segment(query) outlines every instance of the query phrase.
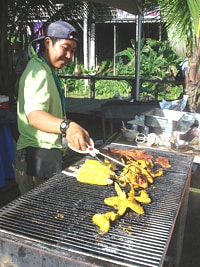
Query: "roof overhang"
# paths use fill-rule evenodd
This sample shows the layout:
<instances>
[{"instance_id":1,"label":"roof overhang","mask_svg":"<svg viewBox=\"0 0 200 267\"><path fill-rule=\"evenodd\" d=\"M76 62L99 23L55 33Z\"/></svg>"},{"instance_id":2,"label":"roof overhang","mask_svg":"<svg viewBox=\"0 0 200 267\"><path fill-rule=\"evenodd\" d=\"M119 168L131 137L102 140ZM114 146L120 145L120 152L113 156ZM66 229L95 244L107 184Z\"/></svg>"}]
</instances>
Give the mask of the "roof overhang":
<instances>
[{"instance_id":1,"label":"roof overhang","mask_svg":"<svg viewBox=\"0 0 200 267\"><path fill-rule=\"evenodd\" d=\"M142 14L142 5L141 0L90 0L90 1L104 5L120 9L125 11L129 13L137 15Z\"/></svg>"}]
</instances>

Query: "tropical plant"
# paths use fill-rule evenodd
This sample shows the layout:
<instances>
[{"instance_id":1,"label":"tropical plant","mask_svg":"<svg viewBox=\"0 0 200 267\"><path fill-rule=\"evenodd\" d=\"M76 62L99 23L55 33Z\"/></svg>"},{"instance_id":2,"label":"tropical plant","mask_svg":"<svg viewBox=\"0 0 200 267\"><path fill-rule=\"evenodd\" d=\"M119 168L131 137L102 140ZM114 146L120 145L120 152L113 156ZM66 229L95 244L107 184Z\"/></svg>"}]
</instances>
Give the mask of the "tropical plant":
<instances>
[{"instance_id":1,"label":"tropical plant","mask_svg":"<svg viewBox=\"0 0 200 267\"><path fill-rule=\"evenodd\" d=\"M25 47L28 47L29 42L33 40L35 36L34 29L34 22L43 22L43 25L48 24L53 21L62 19L68 21L73 24L76 28L82 31L82 27L81 22L85 12L84 6L87 4L81 0L66 0L68 1L60 0L61 1L53 0L1 0L0 19L0 88L0 93L10 94L12 86L12 56L13 54L12 43L16 40L22 41Z\"/></svg>"},{"instance_id":2,"label":"tropical plant","mask_svg":"<svg viewBox=\"0 0 200 267\"><path fill-rule=\"evenodd\" d=\"M189 96L187 105L188 111L192 112L196 111L198 106L199 96L198 90L200 86L200 76L199 72L200 56L200 0L158 0L157 3L159 4L161 12L161 16L165 23L170 39L175 40L172 45L185 46L185 55L188 59L188 70L185 74L185 85L184 89L185 93Z\"/></svg>"},{"instance_id":3,"label":"tropical plant","mask_svg":"<svg viewBox=\"0 0 200 267\"><path fill-rule=\"evenodd\" d=\"M154 40L149 38L141 40L140 59L140 75L141 79L157 79L162 80L164 79L174 81L174 77L178 70L179 63L182 61L172 50L170 46L168 41L162 41ZM171 84L160 83L160 85L154 82L150 82L146 81L141 83L140 92L140 97L144 98L143 97L147 94L153 96L158 95L157 98L173 99L178 98L182 92L182 86L174 86ZM124 50L117 53L117 55L119 58L119 62L117 66L117 75L135 75L135 41L131 40L132 47L129 47ZM168 95L170 91L170 96Z\"/></svg>"},{"instance_id":4,"label":"tropical plant","mask_svg":"<svg viewBox=\"0 0 200 267\"><path fill-rule=\"evenodd\" d=\"M64 19L73 23L82 30L83 15L89 14L88 18L92 18L92 9L89 10L91 13L87 13L91 1L75 0L59 0L61 1L53 0L1 0L0 19L0 87L0 91L8 93L11 87L10 83L12 76L12 49L11 42L19 38L28 43L34 36L33 25L33 21L41 21L48 23L57 19ZM186 44L186 55L189 60L189 69L186 76L186 84L185 91L189 96L188 106L190 111L195 111L197 106L198 98L198 89L199 81L198 70L200 54L199 40L200 38L200 0L145 0L147 1L142 1L144 10L156 8L159 6L161 11L161 16L165 24L168 31L171 35L176 36L177 41L184 40ZM159 63L163 58L158 59L154 62L154 51L150 49L151 53L149 59L155 63L151 66L143 65L146 67L146 71L155 73ZM130 73L135 65L134 60L130 61L131 65L126 64L125 66L128 73ZM26 27L30 27L30 35L28 36L24 34ZM133 51L127 51L127 56L133 57L135 58ZM122 71L122 62L120 62L121 66L119 64L117 71ZM145 57L141 59L144 61Z\"/></svg>"},{"instance_id":5,"label":"tropical plant","mask_svg":"<svg viewBox=\"0 0 200 267\"><path fill-rule=\"evenodd\" d=\"M177 70L178 64L182 61L172 50L169 45L169 41L160 41L148 38L149 39L141 39L141 47L140 51L141 55L140 62L141 67L140 74L142 76L153 78L166 78L168 75L168 69L172 64ZM116 55L120 58L119 62L123 61L124 64L122 68L118 67L118 74L127 74L127 69L130 68L131 74L135 74L135 40L131 40L132 47L129 47L124 50L117 53ZM124 65L128 66L124 70ZM170 77L173 78L175 77Z\"/></svg>"}]
</instances>

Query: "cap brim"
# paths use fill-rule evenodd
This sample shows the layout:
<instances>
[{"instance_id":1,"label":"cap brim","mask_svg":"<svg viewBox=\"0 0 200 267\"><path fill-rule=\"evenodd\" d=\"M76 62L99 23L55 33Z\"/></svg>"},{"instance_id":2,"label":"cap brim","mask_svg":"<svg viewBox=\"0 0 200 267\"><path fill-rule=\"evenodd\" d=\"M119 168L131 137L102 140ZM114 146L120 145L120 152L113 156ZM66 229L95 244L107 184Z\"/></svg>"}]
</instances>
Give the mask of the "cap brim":
<instances>
[{"instance_id":1,"label":"cap brim","mask_svg":"<svg viewBox=\"0 0 200 267\"><path fill-rule=\"evenodd\" d=\"M33 42L39 42L39 41L44 39L45 37L46 36L41 36L41 37L34 39Z\"/></svg>"},{"instance_id":2,"label":"cap brim","mask_svg":"<svg viewBox=\"0 0 200 267\"><path fill-rule=\"evenodd\" d=\"M58 37L51 36L53 37L49 36L47 37L54 38L63 39L72 40L78 42L79 42L78 38L74 36L73 38L73 36L68 38ZM41 37L34 39L33 42L38 42L42 40L48 36L41 36Z\"/></svg>"}]
</instances>

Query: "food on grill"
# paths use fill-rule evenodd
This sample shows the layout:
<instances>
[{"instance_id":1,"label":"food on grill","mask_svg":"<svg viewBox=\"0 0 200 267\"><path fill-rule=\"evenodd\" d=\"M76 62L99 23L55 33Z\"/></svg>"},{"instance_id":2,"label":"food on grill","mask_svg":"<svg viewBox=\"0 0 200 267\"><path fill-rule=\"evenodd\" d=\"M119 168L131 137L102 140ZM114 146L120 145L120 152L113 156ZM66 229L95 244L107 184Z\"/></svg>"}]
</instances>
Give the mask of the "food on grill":
<instances>
[{"instance_id":1,"label":"food on grill","mask_svg":"<svg viewBox=\"0 0 200 267\"><path fill-rule=\"evenodd\" d=\"M153 167L151 159L153 159L153 156L149 154L148 153L147 155L145 150L139 150L133 149L129 150L113 148L111 149L109 148L107 153L113 156L123 157L123 156L130 160L131 159L133 159L139 163L141 163L145 161L145 165L146 163L150 163L152 165L148 167ZM171 166L168 159L165 157L157 157L155 163L159 164L161 167L166 168L170 168Z\"/></svg>"},{"instance_id":2,"label":"food on grill","mask_svg":"<svg viewBox=\"0 0 200 267\"><path fill-rule=\"evenodd\" d=\"M139 187L143 188L147 188L148 187L148 183L153 183L155 177L161 176L163 175L163 171L162 169L158 169L154 171L151 169L155 166L154 165L151 159L145 160L141 160L141 159L136 161L134 160L130 160L126 163L127 167L125 167L121 173L117 178L120 182L122 185L126 185L128 183L132 185L136 188Z\"/></svg>"},{"instance_id":3,"label":"food on grill","mask_svg":"<svg viewBox=\"0 0 200 267\"><path fill-rule=\"evenodd\" d=\"M114 171L113 171L106 165L97 160L90 159L86 159L85 163L80 167L77 173L77 180L80 182L92 184L101 185L108 185L113 183L113 180L110 178L113 178L115 175Z\"/></svg>"},{"instance_id":4,"label":"food on grill","mask_svg":"<svg viewBox=\"0 0 200 267\"><path fill-rule=\"evenodd\" d=\"M64 214L60 213L58 213L53 217L56 219L64 219Z\"/></svg>"},{"instance_id":5,"label":"food on grill","mask_svg":"<svg viewBox=\"0 0 200 267\"><path fill-rule=\"evenodd\" d=\"M159 162L165 163L165 166L170 166L169 161L163 157L158 157L154 163L152 159L153 156L145 154L145 150L128 150L124 154L125 150L120 150L120 152L123 151L123 156L127 154L126 158L121 157L121 161L127 166L122 169L120 174L115 176L116 180L120 183L115 182L115 190L118 196L111 196L104 199L104 204L112 207L117 210L115 220L119 217L125 214L126 210L130 209L138 214L144 214L144 207L140 204L147 204L151 203L151 199L149 195L145 189L148 188L148 185L154 183L154 178L163 175L163 168L154 169L155 165L161 163ZM109 231L110 225L113 220L110 219L107 214L95 214L93 217L93 221L100 229L100 231L105 233ZM128 184L130 188L128 194L120 188L120 184L123 188ZM136 193L135 195L135 188L144 188ZM134 155L130 156L133 151L134 151Z\"/></svg>"},{"instance_id":6,"label":"food on grill","mask_svg":"<svg viewBox=\"0 0 200 267\"><path fill-rule=\"evenodd\" d=\"M93 215L92 220L94 224L98 226L101 233L106 233L109 231L110 227L110 223L116 220L121 216L125 214L125 213L128 208L132 210L138 214L144 214L144 210L143 208L135 199L133 191L129 192L128 196L128 198L126 193L121 189L119 185L115 182L115 190L117 194L117 196L112 196L104 199L104 203L109 206L111 206L118 211L117 212L117 213L113 212L113 211L102 214L97 213ZM151 201L147 193L142 192L138 198L140 197L141 202L146 203L150 203Z\"/></svg>"},{"instance_id":7,"label":"food on grill","mask_svg":"<svg viewBox=\"0 0 200 267\"><path fill-rule=\"evenodd\" d=\"M168 159L165 157L158 157L157 156L156 161L155 163L159 164L161 167L166 168L171 168L171 166Z\"/></svg>"},{"instance_id":8,"label":"food on grill","mask_svg":"<svg viewBox=\"0 0 200 267\"><path fill-rule=\"evenodd\" d=\"M104 199L104 203L109 206L111 206L119 211L116 213L121 216L126 212L127 208L129 208L135 212L139 214L143 214L144 212L144 210L142 206L133 199L128 197L127 196L125 192L121 189L119 185L115 182L115 188L117 195L118 196L114 196L110 197Z\"/></svg>"},{"instance_id":9,"label":"food on grill","mask_svg":"<svg viewBox=\"0 0 200 267\"><path fill-rule=\"evenodd\" d=\"M147 178L138 171L132 170L128 168L124 168L120 175L118 176L116 176L116 178L124 188L127 184L133 185L135 189L136 188L140 187L143 188L147 188L148 186L148 182Z\"/></svg>"},{"instance_id":10,"label":"food on grill","mask_svg":"<svg viewBox=\"0 0 200 267\"><path fill-rule=\"evenodd\" d=\"M127 150L111 149L108 153L115 153L115 158L120 156L121 161L125 167L120 172L117 168L115 163L105 158L103 163L95 159L86 159L84 164L79 169L77 173L77 180L84 183L100 185L107 185L112 184L115 179L115 190L118 195L104 198L104 204L114 208L116 212L111 211L103 214L94 214L92 218L93 223L99 227L101 233L106 233L109 231L111 222L116 221L119 217L124 215L128 209L129 209L140 215L145 213L142 204L151 204L151 198L146 190L150 184L153 184L155 178L163 175L163 168L157 168L156 163L167 168L171 167L167 158L163 157L159 157L154 160L152 155L145 154L145 150ZM125 192L120 188L125 187ZM135 190L140 188L141 190L135 192ZM127 192L127 187L130 190Z\"/></svg>"},{"instance_id":11,"label":"food on grill","mask_svg":"<svg viewBox=\"0 0 200 267\"><path fill-rule=\"evenodd\" d=\"M139 196L136 196L134 197L137 202L138 200L138 202L147 204L151 203L151 199L148 194L146 190L141 190L137 193L139 193Z\"/></svg>"},{"instance_id":12,"label":"food on grill","mask_svg":"<svg viewBox=\"0 0 200 267\"><path fill-rule=\"evenodd\" d=\"M106 166L110 168L110 169L114 171L118 169L116 165L118 165L116 163L106 158L104 158L104 162Z\"/></svg>"},{"instance_id":13,"label":"food on grill","mask_svg":"<svg viewBox=\"0 0 200 267\"><path fill-rule=\"evenodd\" d=\"M108 213L100 214L94 214L92 219L94 224L97 225L102 233L107 233L109 231L110 227L110 222L112 222L116 220L119 216L117 213L113 212L106 212Z\"/></svg>"},{"instance_id":14,"label":"food on grill","mask_svg":"<svg viewBox=\"0 0 200 267\"><path fill-rule=\"evenodd\" d=\"M124 156L128 158L131 158L136 160L141 159L152 159L153 157L152 155L148 154L147 155L145 150L135 150L137 149L126 150L114 148L109 148L108 151L109 154L114 156L115 155Z\"/></svg>"}]
</instances>

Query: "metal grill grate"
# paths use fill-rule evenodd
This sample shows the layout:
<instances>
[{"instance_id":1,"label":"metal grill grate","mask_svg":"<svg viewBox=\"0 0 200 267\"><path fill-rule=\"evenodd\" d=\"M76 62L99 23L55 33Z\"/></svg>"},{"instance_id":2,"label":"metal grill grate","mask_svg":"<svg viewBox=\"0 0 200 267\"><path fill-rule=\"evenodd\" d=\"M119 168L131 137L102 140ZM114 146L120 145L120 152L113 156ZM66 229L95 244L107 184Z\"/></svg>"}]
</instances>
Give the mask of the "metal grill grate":
<instances>
[{"instance_id":1,"label":"metal grill grate","mask_svg":"<svg viewBox=\"0 0 200 267\"><path fill-rule=\"evenodd\" d=\"M6 206L0 210L0 240L12 237L25 241L26 245L32 245L40 250L47 247L63 255L68 252L83 256L86 255L88 262L95 262L95 260L104 264L95 266L105 266L106 262L111 266L160 266L162 265L182 200L188 176L189 168L192 163L192 157L182 155L178 156L171 153L156 152L152 150L148 152L160 156L165 156L169 158L172 165L171 169L165 172L164 176L155 179L155 183L148 190L152 199L152 203L148 205L143 205L145 210L145 214L139 216L132 212L127 212L125 216L117 220L111 227L109 232L103 237L99 237L97 228L92 222L92 215L96 213L104 213L112 209L102 203L104 198L116 194L113 186L97 186L84 184L77 182L75 178L66 176L62 174L55 176L39 187ZM82 159L78 164L80 164L86 159Z\"/></svg>"}]
</instances>

